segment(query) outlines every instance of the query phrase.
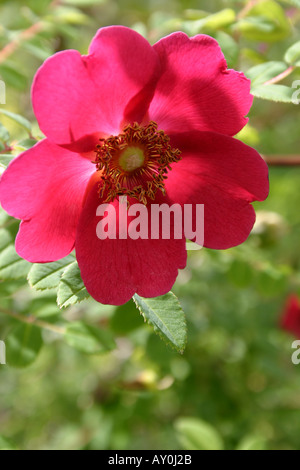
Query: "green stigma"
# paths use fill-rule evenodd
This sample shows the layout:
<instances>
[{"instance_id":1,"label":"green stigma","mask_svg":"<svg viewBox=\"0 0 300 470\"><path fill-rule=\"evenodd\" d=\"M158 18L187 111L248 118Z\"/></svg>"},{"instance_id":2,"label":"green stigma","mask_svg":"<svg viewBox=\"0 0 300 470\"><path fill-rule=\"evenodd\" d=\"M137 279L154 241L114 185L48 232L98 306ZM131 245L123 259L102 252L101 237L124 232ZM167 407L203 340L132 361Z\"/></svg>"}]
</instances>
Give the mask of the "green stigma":
<instances>
[{"instance_id":1,"label":"green stigma","mask_svg":"<svg viewBox=\"0 0 300 470\"><path fill-rule=\"evenodd\" d=\"M131 172L143 166L145 159L143 150L141 148L134 146L128 146L121 154L119 160L119 164L122 169L127 172Z\"/></svg>"}]
</instances>

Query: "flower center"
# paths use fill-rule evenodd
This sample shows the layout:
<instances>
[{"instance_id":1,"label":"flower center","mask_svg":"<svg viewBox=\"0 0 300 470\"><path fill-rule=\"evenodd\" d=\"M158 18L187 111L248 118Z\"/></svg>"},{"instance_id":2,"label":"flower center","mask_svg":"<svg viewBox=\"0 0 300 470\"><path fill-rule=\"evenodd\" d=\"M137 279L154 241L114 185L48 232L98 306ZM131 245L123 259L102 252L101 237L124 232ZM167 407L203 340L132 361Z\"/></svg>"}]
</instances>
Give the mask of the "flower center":
<instances>
[{"instance_id":1,"label":"flower center","mask_svg":"<svg viewBox=\"0 0 300 470\"><path fill-rule=\"evenodd\" d=\"M121 153L119 160L120 167L124 170L128 172L131 172L143 166L145 160L144 153L142 149L138 147L129 146L122 152Z\"/></svg>"},{"instance_id":2,"label":"flower center","mask_svg":"<svg viewBox=\"0 0 300 470\"><path fill-rule=\"evenodd\" d=\"M181 159L181 152L177 149L173 149L170 145L170 138L161 130L158 131L156 123L152 121L146 126L140 126L136 123L126 126L121 134L104 139L100 139L101 143L97 145L95 162L97 170L101 172L101 176L102 182L100 186L99 194L101 198L105 198L105 202L113 201L118 195L125 195L135 198L140 202L147 204L147 198L154 200L158 189L165 195L165 190L164 181L167 177L167 173L171 168L170 163L177 162Z\"/></svg>"}]
</instances>

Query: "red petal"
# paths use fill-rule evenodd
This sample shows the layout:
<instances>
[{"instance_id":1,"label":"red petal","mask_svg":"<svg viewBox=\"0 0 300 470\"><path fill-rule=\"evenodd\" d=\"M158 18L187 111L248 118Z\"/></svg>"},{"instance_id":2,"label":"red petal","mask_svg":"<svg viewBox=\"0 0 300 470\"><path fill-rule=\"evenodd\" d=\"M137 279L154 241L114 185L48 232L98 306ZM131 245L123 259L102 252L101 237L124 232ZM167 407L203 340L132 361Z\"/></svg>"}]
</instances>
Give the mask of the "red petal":
<instances>
[{"instance_id":1,"label":"red petal","mask_svg":"<svg viewBox=\"0 0 300 470\"><path fill-rule=\"evenodd\" d=\"M238 133L247 123L245 116L249 111L253 99L250 93L250 81L241 73L231 70L227 70L226 62L217 41L208 36L200 35L190 39L182 32L171 34L153 46L160 58L163 65L163 71L157 86L154 98L151 104L149 112L150 118L159 123L159 127L166 132L182 132L193 129L203 131L211 131L231 135Z\"/></svg>"},{"instance_id":2,"label":"red petal","mask_svg":"<svg viewBox=\"0 0 300 470\"><path fill-rule=\"evenodd\" d=\"M95 166L87 159L52 144L46 139L37 144L31 149L23 153L12 162L2 176L0 183L0 200L3 207L10 215L20 219L25 219L21 225L16 242L16 248L19 255L31 262L49 262L62 258L71 252L74 247L76 230L85 192L88 182L95 170Z\"/></svg>"},{"instance_id":3,"label":"red petal","mask_svg":"<svg viewBox=\"0 0 300 470\"><path fill-rule=\"evenodd\" d=\"M69 144L88 136L97 133L104 135L118 134L123 123L125 114L126 119L141 120L146 112L154 91L159 67L157 55L148 42L137 33L127 28L119 26L101 28L92 42L89 56L81 56L77 51L69 50L58 53L47 60L39 70L35 78L32 93L33 104L36 116L42 130L48 138L58 144Z\"/></svg>"},{"instance_id":4,"label":"red petal","mask_svg":"<svg viewBox=\"0 0 300 470\"><path fill-rule=\"evenodd\" d=\"M116 239L100 240L96 234L96 227L100 220L96 215L96 211L101 202L98 193L98 186L96 185L89 195L79 223L76 242L76 254L82 277L87 289L94 299L104 304L120 305L130 300L135 293L145 297L155 297L169 292L175 282L179 269L184 269L186 262L185 240L161 240L142 239L134 240L130 239L124 240ZM112 203L116 210L118 218L118 203Z\"/></svg>"},{"instance_id":5,"label":"red petal","mask_svg":"<svg viewBox=\"0 0 300 470\"><path fill-rule=\"evenodd\" d=\"M255 219L255 214L250 202L257 200L264 200L268 194L268 174L267 165L255 150L239 141L230 137L206 132L192 132L172 137L171 142L183 152L183 160L173 165L166 181L167 194L172 201L182 204L204 204L204 246L217 249L225 249L242 243L248 236L253 226Z\"/></svg>"}]
</instances>

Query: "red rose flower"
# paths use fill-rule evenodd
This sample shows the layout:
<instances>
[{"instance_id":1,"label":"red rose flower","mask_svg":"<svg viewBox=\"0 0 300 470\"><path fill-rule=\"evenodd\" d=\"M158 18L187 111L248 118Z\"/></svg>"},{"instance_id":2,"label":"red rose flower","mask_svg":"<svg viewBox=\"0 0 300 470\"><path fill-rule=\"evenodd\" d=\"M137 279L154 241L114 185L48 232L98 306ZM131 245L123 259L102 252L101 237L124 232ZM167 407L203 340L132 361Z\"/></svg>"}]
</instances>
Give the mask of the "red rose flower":
<instances>
[{"instance_id":1,"label":"red rose flower","mask_svg":"<svg viewBox=\"0 0 300 470\"><path fill-rule=\"evenodd\" d=\"M100 240L96 235L98 219L96 212L100 202L116 205L121 194L128 196L130 204L141 203L151 206L154 202L173 204L205 204L204 246L217 249L229 248L246 240L254 224L255 214L250 202L266 199L268 192L267 166L257 152L232 137L245 126L252 99L249 80L241 73L228 69L218 43L210 37L201 34L191 39L180 32L165 37L152 47L142 36L125 27L115 26L100 29L90 45L89 55L81 56L75 49L60 52L48 59L37 72L32 89L33 107L41 129L47 137L14 160L3 175L0 184L0 198L3 208L11 215L22 220L16 242L16 249L20 256L32 262L51 262L66 256L75 248L83 280L90 294L99 302L118 305L126 302L136 293L145 297L159 296L169 291L176 280L178 269L184 268L186 263L185 239L117 239Z\"/></svg>"},{"instance_id":2,"label":"red rose flower","mask_svg":"<svg viewBox=\"0 0 300 470\"><path fill-rule=\"evenodd\" d=\"M298 339L300 339L300 303L298 298L294 293L288 297L280 323L281 328L291 333Z\"/></svg>"}]
</instances>

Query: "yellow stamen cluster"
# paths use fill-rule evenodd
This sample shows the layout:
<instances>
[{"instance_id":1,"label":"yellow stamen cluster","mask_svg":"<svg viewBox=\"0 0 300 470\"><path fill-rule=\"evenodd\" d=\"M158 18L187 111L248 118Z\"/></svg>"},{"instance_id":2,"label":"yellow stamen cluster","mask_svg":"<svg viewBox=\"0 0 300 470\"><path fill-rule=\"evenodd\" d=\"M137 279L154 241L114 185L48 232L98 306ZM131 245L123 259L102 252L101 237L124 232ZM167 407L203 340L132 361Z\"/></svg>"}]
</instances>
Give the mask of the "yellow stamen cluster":
<instances>
[{"instance_id":1,"label":"yellow stamen cluster","mask_svg":"<svg viewBox=\"0 0 300 470\"><path fill-rule=\"evenodd\" d=\"M100 139L101 144L97 145L96 150L96 157L95 161L98 171L101 171L101 177L102 181L99 192L101 198L105 198L105 202L112 202L117 196L124 195L134 198L146 205L147 203L147 198L154 200L158 189L165 195L165 190L164 181L167 177L167 173L171 168L170 163L177 162L181 159L181 152L177 149L173 149L170 145L170 139L162 130L158 130L157 124L152 120L147 126L141 127L136 123L126 126L121 134L104 139Z\"/></svg>"}]
</instances>

